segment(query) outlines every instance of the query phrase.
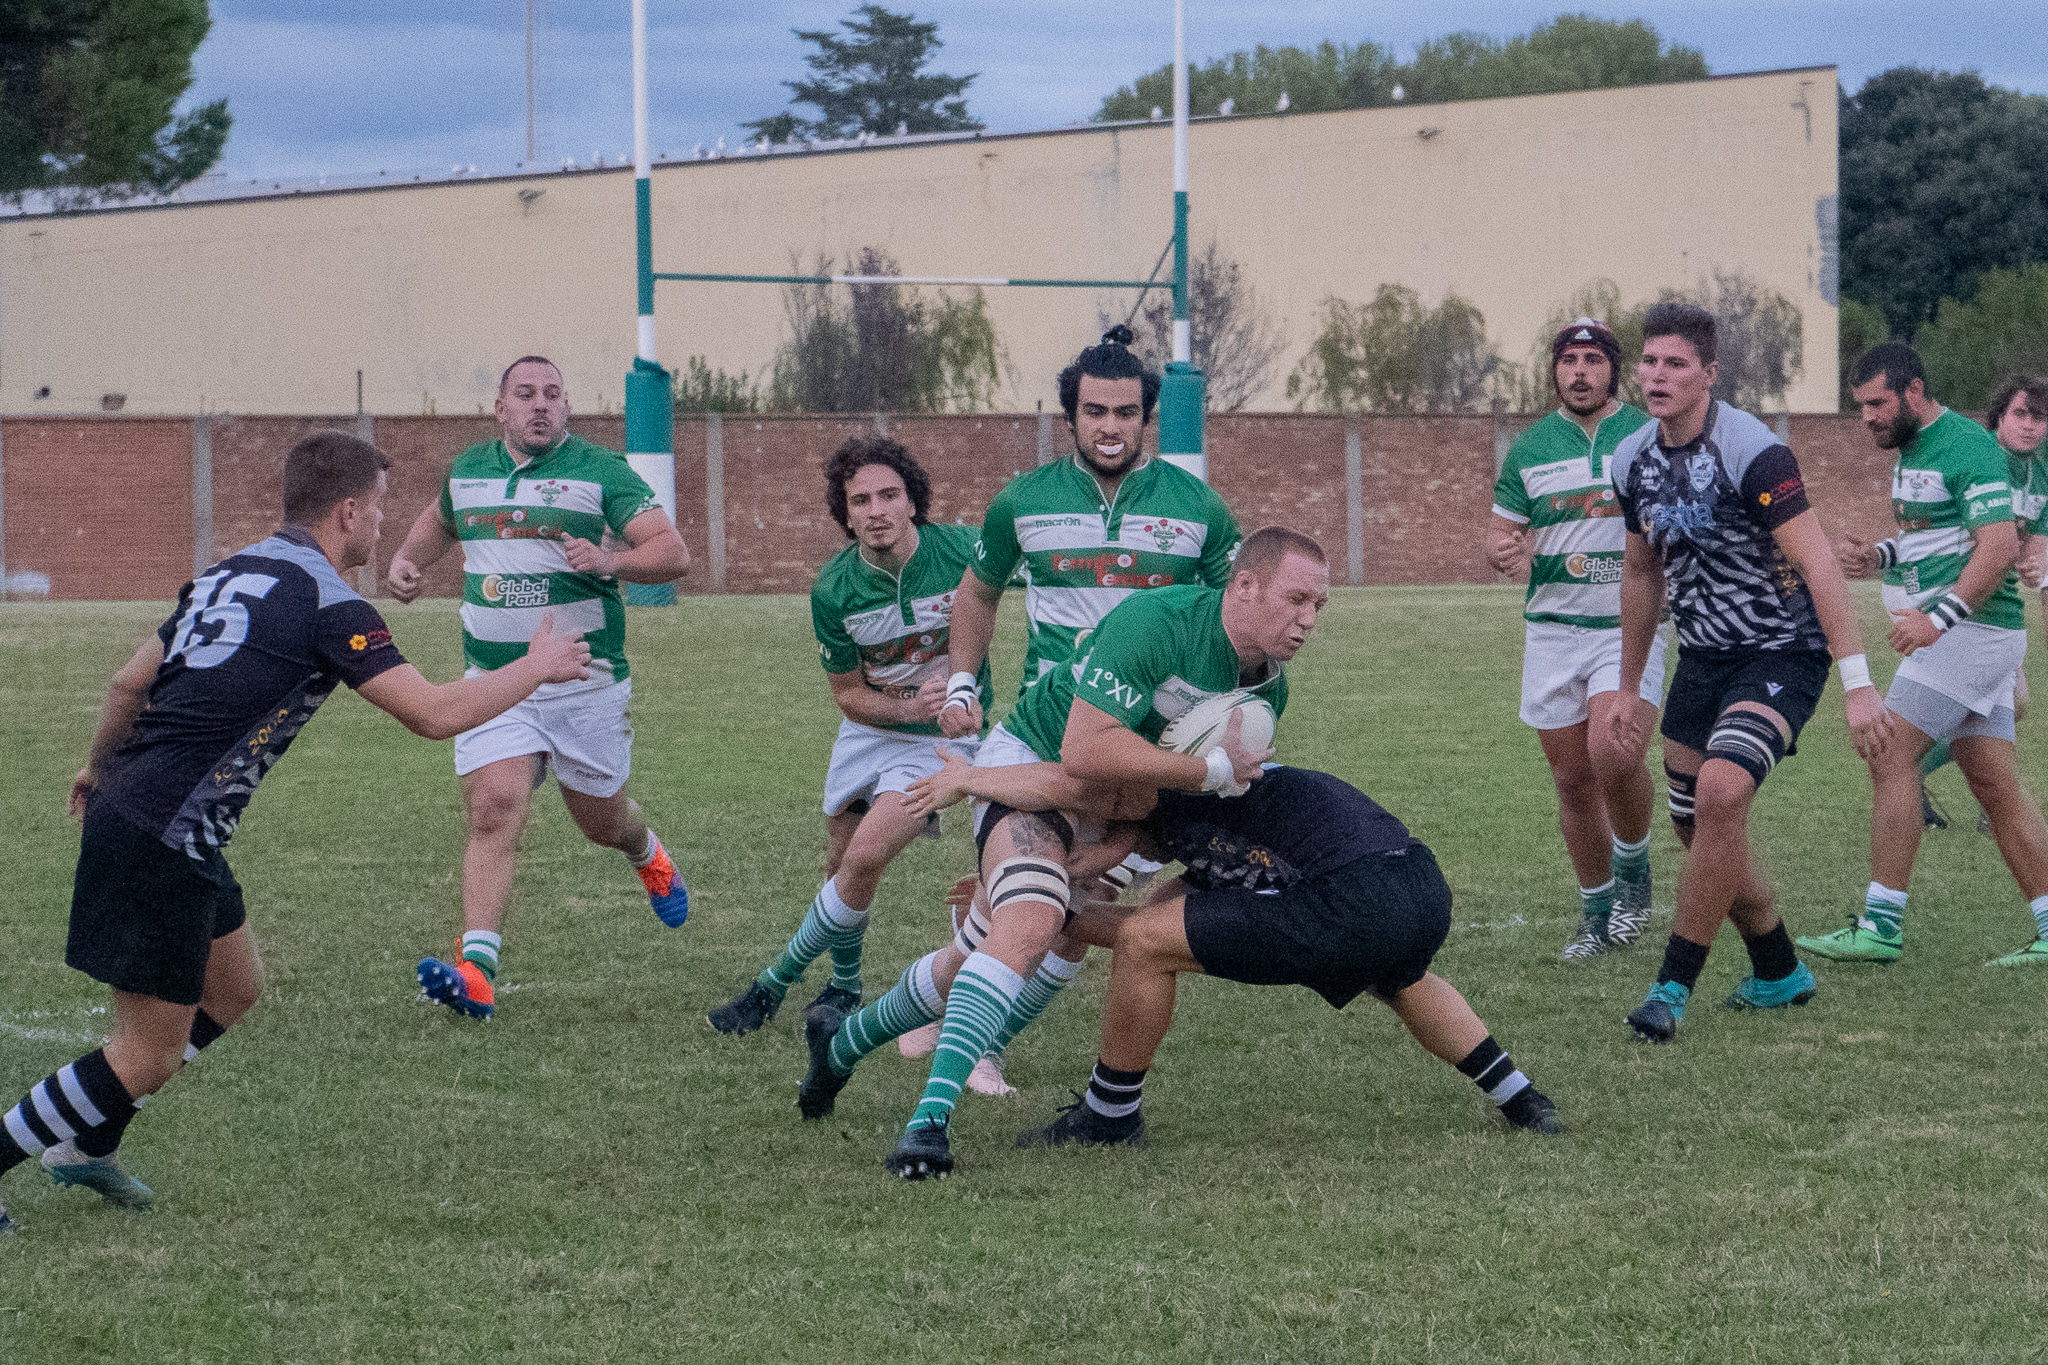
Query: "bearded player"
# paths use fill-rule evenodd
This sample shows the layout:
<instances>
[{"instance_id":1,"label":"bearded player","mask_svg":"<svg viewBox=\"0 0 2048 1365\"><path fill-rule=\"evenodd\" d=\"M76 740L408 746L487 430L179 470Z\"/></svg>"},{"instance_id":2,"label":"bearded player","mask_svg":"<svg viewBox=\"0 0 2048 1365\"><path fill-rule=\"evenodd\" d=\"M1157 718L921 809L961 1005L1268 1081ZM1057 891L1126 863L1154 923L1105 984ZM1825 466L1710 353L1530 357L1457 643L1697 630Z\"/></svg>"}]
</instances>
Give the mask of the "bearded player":
<instances>
[{"instance_id":1,"label":"bearded player","mask_svg":"<svg viewBox=\"0 0 2048 1365\"><path fill-rule=\"evenodd\" d=\"M853 543L823 567L811 591L814 628L833 698L843 716L826 776L824 804L832 846L828 876L785 949L739 995L707 1016L721 1033L742 1035L766 1024L813 960L830 950L832 981L806 1008L849 1013L861 1006L861 948L870 908L885 870L913 839L937 823L905 811L905 789L941 767L938 715L948 691L950 622L962 576L973 561L975 530L928 521L931 492L928 475L902 445L885 437L857 437L846 442L824 463L826 507ZM979 666L976 701L989 693L986 661ZM971 756L977 742L970 738L947 741Z\"/></svg>"},{"instance_id":2,"label":"bearded player","mask_svg":"<svg viewBox=\"0 0 2048 1365\"><path fill-rule=\"evenodd\" d=\"M624 650L625 610L619 582L670 583L687 569L689 553L651 490L621 455L568 433L569 406L562 375L551 360L525 355L502 374L495 408L501 438L468 448L454 459L438 499L422 510L387 571L394 597L409 603L423 590L422 570L460 544L466 567L462 619L465 663L470 676L505 667L522 656L533 622L543 610L585 632L594 656L588 680L547 687L489 723L458 736L454 747L469 833L463 864L463 930L456 963L425 957L416 971L425 994L472 1018L490 1017L502 946L501 928L512 889L517 839L528 817L533 793L553 766L565 806L587 840L623 853L638 875L662 924L680 926L688 912L687 889L667 853L624 790L631 764L630 679Z\"/></svg>"},{"instance_id":3,"label":"bearded player","mask_svg":"<svg viewBox=\"0 0 2048 1365\"><path fill-rule=\"evenodd\" d=\"M1647 414L1617 400L1622 348L1605 324L1582 317L1559 331L1552 341L1552 378L1561 406L1523 431L1509 451L1496 486L1487 542L1488 561L1500 572L1512 572L1529 556L1521 719L1536 730L1558 793L1560 826L1581 893L1581 928L1562 952L1566 960L1590 957L1633 943L1647 924L1652 892L1648 844L1654 796L1649 771L1640 757L1632 761L1612 743L1611 714L1625 707L1646 727L1663 701L1664 637L1656 635L1638 692L1621 693L1620 595L1625 529L1609 470L1615 449L1649 420Z\"/></svg>"}]
</instances>

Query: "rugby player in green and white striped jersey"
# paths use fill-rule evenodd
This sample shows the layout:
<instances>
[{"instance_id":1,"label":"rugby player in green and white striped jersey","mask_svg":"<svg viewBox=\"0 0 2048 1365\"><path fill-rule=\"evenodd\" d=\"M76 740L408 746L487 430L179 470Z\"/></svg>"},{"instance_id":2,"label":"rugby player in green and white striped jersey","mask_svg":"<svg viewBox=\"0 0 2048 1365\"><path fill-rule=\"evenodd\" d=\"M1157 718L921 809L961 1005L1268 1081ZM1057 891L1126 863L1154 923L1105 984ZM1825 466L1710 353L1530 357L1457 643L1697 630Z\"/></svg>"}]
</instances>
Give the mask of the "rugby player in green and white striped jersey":
<instances>
[{"instance_id":1,"label":"rugby player in green and white striped jersey","mask_svg":"<svg viewBox=\"0 0 2048 1365\"><path fill-rule=\"evenodd\" d=\"M1495 491L1486 551L1495 570L1512 573L1529 556L1521 719L1536 730L1558 792L1560 826L1582 895L1582 926L1562 952L1566 960L1590 957L1636 941L1647 922L1652 898L1648 842L1654 795L1647 765L1620 752L1610 739L1610 712L1620 704L1620 580L1626 530L1608 466L1616 446L1650 420L1645 412L1617 401L1620 343L1604 324L1583 316L1559 330L1552 342L1552 378L1561 406L1525 430L1507 453ZM1665 672L1660 632L1633 705L1647 727L1662 701Z\"/></svg>"},{"instance_id":2,"label":"rugby player in green and white striped jersey","mask_svg":"<svg viewBox=\"0 0 2048 1365\"><path fill-rule=\"evenodd\" d=\"M551 760L571 818L591 841L627 854L663 923L679 926L687 915L687 889L663 847L623 789L630 769L632 729L627 714L631 685L624 650L625 612L619 582L665 583L684 573L689 553L655 495L621 455L566 432L569 410L561 371L543 356L524 356L503 372L495 407L502 437L468 448L454 459L438 499L423 509L388 569L393 596L410 603L422 591L422 571L460 543L466 569L462 615L467 676L495 670L522 656L537 619L548 610L560 628L583 631L592 651L589 681L544 687L499 718L456 737L455 758L467 815L460 958L451 964L429 956L417 966L422 987L431 997L473 1018L492 1014L503 918L512 887L516 841Z\"/></svg>"},{"instance_id":3,"label":"rugby player in green and white striped jersey","mask_svg":"<svg viewBox=\"0 0 2048 1365\"><path fill-rule=\"evenodd\" d=\"M1891 963L1901 957L1909 881L1923 830L1918 764L1935 742L1946 740L1987 815L2001 854L2031 907L2037 938L1992 965L2048 965L2048 824L2018 778L2014 680L2026 652L2025 618L2013 570L2020 546L2006 452L1989 431L1928 397L1921 360L1911 346L1889 341L1867 351L1851 372L1852 391L1877 448L1897 451L1891 493L1899 535L1873 546L1850 539L1836 550L1847 572L1865 576L1882 570L1885 604L1894 621L1889 643L1904 657L1885 699L1901 741L1868 760L1874 788L1870 880L1864 905L1843 929L1797 940L1809 953L1839 961Z\"/></svg>"},{"instance_id":4,"label":"rugby player in green and white striped jersey","mask_svg":"<svg viewBox=\"0 0 2048 1365\"><path fill-rule=\"evenodd\" d=\"M745 1034L768 1022L811 963L829 949L834 967L831 982L804 1010L850 1013L862 1004L861 947L870 907L887 866L923 831L937 835L937 821L906 812L904 794L911 784L942 769L941 743L972 757L976 739L942 740L935 718L947 695L950 622L962 573L973 560L974 527L929 523L930 481L904 446L885 437L863 436L846 441L824 464L827 509L853 542L821 568L811 594L814 628L833 697L843 715L826 778L824 804L831 840L827 879L782 953L734 999L709 1013L709 1023L723 1034ZM989 690L985 661L977 678L977 698Z\"/></svg>"},{"instance_id":5,"label":"rugby player in green and white striped jersey","mask_svg":"<svg viewBox=\"0 0 2048 1365\"><path fill-rule=\"evenodd\" d=\"M1200 479L1144 450L1144 439L1160 390L1161 379L1130 350L1131 329L1117 325L1060 372L1056 387L1074 445L1073 455L1013 478L989 505L973 565L962 577L953 623L953 673L939 723L947 736L976 735L985 725L973 684L992 640L998 604L1014 573L1025 579L1027 643L1020 693L1072 655L1076 640L1135 592L1178 585L1225 586L1242 532L1221 496ZM1086 946L1063 939L1032 980L1030 1002L1040 1010L1078 973ZM976 1073L974 1089L1004 1094L998 1053ZM1114 879L1125 882L1155 866L1133 856ZM906 1055L918 1055L937 1038L928 1030L905 1040Z\"/></svg>"}]
</instances>

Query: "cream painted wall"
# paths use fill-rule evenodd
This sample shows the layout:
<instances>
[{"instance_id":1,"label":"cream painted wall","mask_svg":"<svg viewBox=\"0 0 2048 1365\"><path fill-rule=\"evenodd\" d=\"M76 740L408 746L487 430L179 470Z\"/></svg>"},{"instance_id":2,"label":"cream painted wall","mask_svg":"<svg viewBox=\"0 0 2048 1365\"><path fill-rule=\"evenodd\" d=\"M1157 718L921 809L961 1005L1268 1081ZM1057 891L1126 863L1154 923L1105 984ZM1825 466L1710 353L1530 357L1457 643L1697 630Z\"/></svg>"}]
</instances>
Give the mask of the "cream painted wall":
<instances>
[{"instance_id":1,"label":"cream painted wall","mask_svg":"<svg viewBox=\"0 0 2048 1365\"><path fill-rule=\"evenodd\" d=\"M125 393L127 412L336 413L354 411L358 368L371 413L464 412L488 405L500 367L522 351L557 356L579 409L617 409L634 342L632 172L626 169L0 220L0 411L43 414L99 410L102 393ZM1741 268L1791 299L1805 316L1804 375L1789 395L1792 411L1834 410L1836 310L1821 297L1817 203L1837 190L1835 71L1820 67L1677 85L1339 113L1202 122L1191 131L1192 237L1239 259L1289 343L1257 408L1287 407L1280 385L1313 336L1317 304L1331 294L1362 301L1383 281L1410 285L1432 302L1453 289L1479 306L1503 355L1523 360L1550 311L1591 278L1611 277L1631 301L1723 268ZM657 269L770 273L879 244L913 274L1143 278L1170 234L1170 129L1162 124L659 166L653 178ZM782 296L772 286L666 283L658 286L661 356L671 365L694 353L729 371L762 371L783 335ZM1006 408L1053 404L1052 374L1132 297L1105 291L990 290L990 308L1013 368Z\"/></svg>"}]
</instances>

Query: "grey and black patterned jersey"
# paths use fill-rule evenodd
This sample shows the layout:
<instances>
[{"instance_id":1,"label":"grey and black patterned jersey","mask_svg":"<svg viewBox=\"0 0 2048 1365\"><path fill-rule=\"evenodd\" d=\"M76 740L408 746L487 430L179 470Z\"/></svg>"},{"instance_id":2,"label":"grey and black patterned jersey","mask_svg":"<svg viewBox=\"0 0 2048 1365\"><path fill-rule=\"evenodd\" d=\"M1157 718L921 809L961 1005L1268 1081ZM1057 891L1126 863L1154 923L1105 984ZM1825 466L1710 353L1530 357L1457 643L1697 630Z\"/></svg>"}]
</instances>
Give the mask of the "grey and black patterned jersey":
<instances>
[{"instance_id":1,"label":"grey and black patterned jersey","mask_svg":"<svg viewBox=\"0 0 2048 1365\"><path fill-rule=\"evenodd\" d=\"M1659 444L1660 425L1653 421L1623 441L1612 458L1612 477L1630 532L1644 537L1664 567L1669 602L1682 647L1697 650L1799 650L1828 648L1806 583L1779 549L1772 532L1810 506L1795 458L1766 425L1751 414L1712 401L1701 435L1686 446L1670 450Z\"/></svg>"}]
</instances>

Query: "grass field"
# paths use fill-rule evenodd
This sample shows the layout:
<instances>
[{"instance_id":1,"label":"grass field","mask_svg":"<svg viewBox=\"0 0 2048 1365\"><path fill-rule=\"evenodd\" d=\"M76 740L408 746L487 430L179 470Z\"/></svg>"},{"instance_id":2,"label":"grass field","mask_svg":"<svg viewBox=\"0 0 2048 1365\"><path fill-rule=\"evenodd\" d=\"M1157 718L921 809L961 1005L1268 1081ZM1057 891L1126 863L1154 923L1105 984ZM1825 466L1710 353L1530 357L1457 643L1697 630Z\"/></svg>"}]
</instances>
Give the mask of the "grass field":
<instances>
[{"instance_id":1,"label":"grass field","mask_svg":"<svg viewBox=\"0 0 2048 1365\"><path fill-rule=\"evenodd\" d=\"M703 1020L779 947L813 893L821 862L820 784L834 721L801 598L710 599L632 615L638 794L693 884L689 925L662 930L622 861L579 840L549 786L524 844L496 1020L479 1026L416 999L411 964L454 937L461 828L447 746L420 742L349 694L333 699L260 792L231 852L271 974L258 1009L143 1111L122 1151L160 1202L134 1217L19 1168L3 1192L24 1233L0 1242L0 1358L10 1362L445 1361L1846 1361L2033 1360L2048 1352L2048 1170L2043 1169L2048 980L1981 966L2031 935L2026 913L1952 768L1935 779L1956 825L1923 846L1903 963L1885 970L1817 964L1823 991L1808 1009L1757 1018L1709 1008L1746 968L1737 938L1723 935L1676 1047L1638 1046L1620 1022L1654 975L1679 855L1659 816L1655 942L1579 966L1556 960L1577 910L1535 737L1515 720L1520 618L1506 588L1341 590L1296 667L1280 757L1337 772L1379 798L1435 848L1459 899L1439 961L1573 1126L1554 1142L1507 1132L1469 1083L1427 1056L1369 999L1339 1014L1311 994L1192 980L1147 1089L1148 1150L1024 1154L1010 1144L1086 1079L1106 972L1098 961L1011 1054L1015 1100L967 1099L954 1128L961 1173L945 1184L897 1184L878 1165L922 1085L922 1065L877 1053L823 1124L799 1123L792 1094L805 1064L795 1009L745 1040L716 1037ZM60 809L112 670L162 614L155 606L0 605L0 817L7 875L0 896L0 1105L99 1040L105 991L61 964L75 830ZM1865 883L1868 791L1831 690L1801 749L1759 798L1760 840L1794 933L1835 927ZM913 849L885 884L868 944L871 993L940 937L939 893L971 860L963 819ZM450 603L392 611L399 645L433 677L453 676L459 645ZM1019 622L1006 602L998 680L1016 678ZM2040 719L2022 745L2039 790Z\"/></svg>"}]
</instances>

